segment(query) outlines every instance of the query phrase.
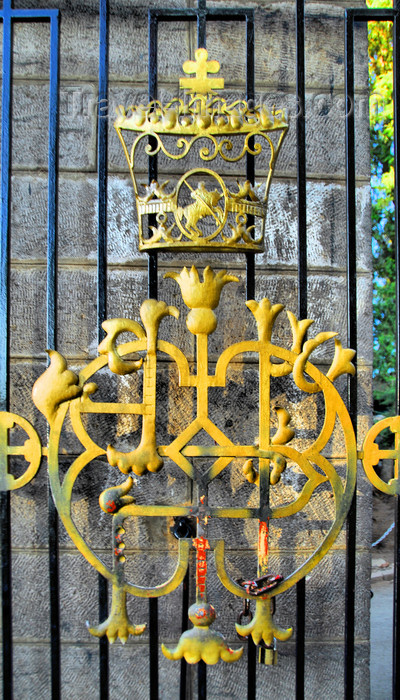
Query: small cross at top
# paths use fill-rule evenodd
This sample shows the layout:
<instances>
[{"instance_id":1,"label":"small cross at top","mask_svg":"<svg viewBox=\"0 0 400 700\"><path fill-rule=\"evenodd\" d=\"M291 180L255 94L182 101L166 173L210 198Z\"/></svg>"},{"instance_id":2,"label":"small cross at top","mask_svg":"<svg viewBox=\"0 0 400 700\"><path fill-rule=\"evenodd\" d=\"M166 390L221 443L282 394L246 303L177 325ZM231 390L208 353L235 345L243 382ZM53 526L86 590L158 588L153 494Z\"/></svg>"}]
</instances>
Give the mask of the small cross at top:
<instances>
[{"instance_id":1,"label":"small cross at top","mask_svg":"<svg viewBox=\"0 0 400 700\"><path fill-rule=\"evenodd\" d=\"M188 60L183 63L183 69L185 73L191 74L195 73L196 78L180 78L180 88L188 90L192 94L199 94L206 95L210 93L215 89L224 89L224 78L208 78L206 74L219 72L220 66L219 62L215 60L208 61L208 54L207 50L203 48L198 48L195 53L195 61Z\"/></svg>"}]
</instances>

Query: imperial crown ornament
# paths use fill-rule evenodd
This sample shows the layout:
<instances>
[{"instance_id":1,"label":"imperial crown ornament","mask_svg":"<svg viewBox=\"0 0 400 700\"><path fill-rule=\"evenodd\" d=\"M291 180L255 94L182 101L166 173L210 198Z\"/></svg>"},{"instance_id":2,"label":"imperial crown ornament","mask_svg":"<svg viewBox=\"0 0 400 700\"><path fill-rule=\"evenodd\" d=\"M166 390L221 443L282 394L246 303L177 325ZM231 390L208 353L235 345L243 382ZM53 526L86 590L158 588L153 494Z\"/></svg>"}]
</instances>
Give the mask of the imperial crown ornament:
<instances>
[{"instance_id":1,"label":"imperial crown ornament","mask_svg":"<svg viewBox=\"0 0 400 700\"><path fill-rule=\"evenodd\" d=\"M185 61L183 71L196 77L181 78L180 86L186 93L186 99L175 98L163 107L157 99L146 105L119 107L115 127L122 144L132 177L139 224L139 250L164 249L231 250L262 252L264 248L264 233L268 196L277 157L288 128L283 112L273 109L272 114L262 105L254 107L241 99L229 103L214 92L224 88L224 79L207 77L220 71L218 61L208 59L207 49L201 48L195 52L196 61ZM178 178L174 186L169 179L162 182L153 181L148 185L140 185L135 171L141 160L140 153L141 147L148 156L160 154L173 161L184 162L187 157L198 162L198 167L193 167ZM243 163L247 155L254 156L263 176L264 183L254 187L249 180L223 177L207 164L230 166ZM133 143L127 144L128 133L134 137Z\"/></svg>"},{"instance_id":2,"label":"imperial crown ornament","mask_svg":"<svg viewBox=\"0 0 400 700\"><path fill-rule=\"evenodd\" d=\"M368 433L358 453L354 429L345 404L334 384L341 375L354 374L354 351L343 347L335 332L321 332L311 336L311 319L299 319L287 309L285 324L291 335L289 346L281 343L276 329L283 317L284 305L264 298L245 302L252 329L250 336L227 346L210 363L210 338L217 328L220 299L239 279L225 270L198 269L194 266L165 274L178 287L187 310L186 327L195 348L195 361L181 346L164 339L159 331L179 322L179 309L160 300L145 299L139 309L140 322L120 317L103 322L105 336L98 348L99 355L77 375L69 369L63 356L51 348L49 366L33 386L33 402L49 423L48 444L44 447L30 422L13 413L0 412L0 488L6 491L22 487L36 475L42 457L47 459L52 494L63 524L80 553L112 584L112 604L108 619L88 631L111 642L145 634L145 624L130 621L126 605L127 593L142 598L157 598L178 589L188 569L192 551L195 555L196 597L188 612L193 628L183 633L174 648L162 644L163 655L172 660L184 658L190 663L236 662L241 658L243 647L232 649L219 631L213 629L217 611L209 598L209 565L212 552L217 578L229 593L246 601L235 630L244 639L251 636L264 663L276 664L276 640L286 641L292 634L292 627L280 627L274 619L275 599L312 571L336 541L349 510L355 489L357 460L362 459L368 477L378 489L400 495L398 472L400 416L379 422ZM195 60L183 64L189 77L181 80L181 87L188 92L188 100L173 99L164 109L158 101L119 112L115 126L122 142L132 176L137 206L141 250L165 249L262 251L267 198L276 158L288 127L282 113L249 106L240 99L230 104L213 93L223 87L223 79L208 76L218 74L219 62L208 60L206 49L198 49ZM195 529L179 540L175 572L156 586L142 586L135 583L135 555L129 555L129 523L155 517L191 519ZM160 154L179 163L191 152L207 164L221 158L227 165L239 162L247 155L260 156L265 145L269 148L269 162L263 194L247 180L239 180L234 188L231 179L203 166L189 169L171 186L169 180L139 187L134 169L140 144L148 156ZM283 574L270 571L270 529L303 511L319 495L322 499L323 519L331 522L314 548L311 542L297 566L287 566ZM73 490L83 472L95 468L95 460L103 462L114 481L96 490L95 518L108 517L112 539L112 565L99 557L74 517ZM244 423L242 440L211 412L210 393L225 392L233 363L251 357L259 385L251 414ZM193 397L193 410L167 439L161 439L156 408L160 353L178 373L175 390L186 389ZM243 571L233 578L226 563L224 539L210 526L223 520L258 523L258 538L254 545L255 576ZM190 486L191 498L181 502L139 502L139 480L147 476L156 482L159 472L174 467ZM140 421L140 438L124 450L116 444L117 431L108 445L102 432L91 431L92 416L108 416L111 427L114 416ZM246 503L229 503L231 494L227 488L226 503L215 503L209 495L214 484L233 470L234 463L240 464L240 482L251 491ZM320 419L305 439L301 416L294 416L287 394L317 399ZM111 400L102 376L121 382L130 377L137 389L124 401ZM327 342L334 343L333 359L325 375L310 356ZM346 460L339 470L326 449L339 430ZM382 457L395 459L395 478L385 484L374 470ZM78 441L68 464L62 438L68 424ZM388 427L395 435L394 450L380 451L376 439ZM22 456L29 467L17 478L12 475L9 462ZM24 443L16 446L9 433L15 428L27 436ZM122 134L133 133L134 143L129 148ZM133 581L129 578L126 564L133 557ZM122 334L134 336L129 342L118 343ZM170 151L169 138L175 142L175 152Z\"/></svg>"}]
</instances>

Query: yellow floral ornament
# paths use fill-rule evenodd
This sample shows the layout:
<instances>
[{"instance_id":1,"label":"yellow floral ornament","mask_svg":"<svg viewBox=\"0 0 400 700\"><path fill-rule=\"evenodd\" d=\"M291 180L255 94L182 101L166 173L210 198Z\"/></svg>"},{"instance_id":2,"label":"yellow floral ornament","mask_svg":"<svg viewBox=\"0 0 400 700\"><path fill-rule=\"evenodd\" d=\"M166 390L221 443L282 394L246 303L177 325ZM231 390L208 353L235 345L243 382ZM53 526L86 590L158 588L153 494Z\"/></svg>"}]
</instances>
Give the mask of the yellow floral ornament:
<instances>
[{"instance_id":1,"label":"yellow floral ornament","mask_svg":"<svg viewBox=\"0 0 400 700\"><path fill-rule=\"evenodd\" d=\"M268 647L274 644L274 638L282 641L286 641L293 635L293 628L283 629L274 623L271 608L272 603L271 599L258 599L256 602L256 613L253 619L246 625L236 624L237 633L242 636L246 636L251 635L255 644L259 644L262 640Z\"/></svg>"},{"instance_id":2,"label":"yellow floral ornament","mask_svg":"<svg viewBox=\"0 0 400 700\"><path fill-rule=\"evenodd\" d=\"M126 606L126 593L121 586L113 586L111 613L107 619L95 627L91 627L87 624L89 631L92 635L100 638L106 635L110 643L114 643L118 637L121 641L124 645L128 639L129 635L136 636L142 634L146 628L146 624L136 625L132 624L128 617Z\"/></svg>"},{"instance_id":3,"label":"yellow floral ornament","mask_svg":"<svg viewBox=\"0 0 400 700\"><path fill-rule=\"evenodd\" d=\"M79 384L78 376L73 372L67 368L67 363L65 359L61 354L51 349L46 351L50 358L50 365L42 375L38 378L33 387L32 392L32 397L36 406L46 418L51 426L57 414L58 407L64 402L73 399L82 394L82 388Z\"/></svg>"},{"instance_id":4,"label":"yellow floral ornament","mask_svg":"<svg viewBox=\"0 0 400 700\"><path fill-rule=\"evenodd\" d=\"M243 655L243 646L237 650L232 650L227 644L222 634L209 629L210 625L214 622L216 616L214 607L210 604L206 603L196 603L189 608L189 618L194 625L193 629L187 631L182 634L176 649L170 650L162 643L162 650L165 657L171 660L178 660L184 657L187 663L194 664L202 660L209 665L214 665L221 659L229 663L236 661Z\"/></svg>"},{"instance_id":5,"label":"yellow floral ornament","mask_svg":"<svg viewBox=\"0 0 400 700\"><path fill-rule=\"evenodd\" d=\"M194 265L189 272L185 266L180 273L172 271L165 274L165 278L172 278L179 284L184 302L191 310L186 321L189 331L194 334L204 334L208 335L214 332L217 326L217 318L213 311L218 306L222 289L228 282L239 282L238 277L226 273L226 270L222 270L215 274L209 265L204 269L203 276L203 282L200 281L198 272Z\"/></svg>"}]
</instances>

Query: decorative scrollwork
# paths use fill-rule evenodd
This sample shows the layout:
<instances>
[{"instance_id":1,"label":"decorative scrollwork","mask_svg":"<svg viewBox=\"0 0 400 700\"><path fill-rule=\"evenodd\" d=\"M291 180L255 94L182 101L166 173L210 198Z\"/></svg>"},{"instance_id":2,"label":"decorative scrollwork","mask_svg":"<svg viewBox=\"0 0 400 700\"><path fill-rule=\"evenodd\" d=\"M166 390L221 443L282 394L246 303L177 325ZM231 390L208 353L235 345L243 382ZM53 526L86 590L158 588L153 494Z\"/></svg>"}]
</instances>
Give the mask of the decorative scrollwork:
<instances>
[{"instance_id":1,"label":"decorative scrollwork","mask_svg":"<svg viewBox=\"0 0 400 700\"><path fill-rule=\"evenodd\" d=\"M179 284L184 302L188 308L187 328L197 339L196 373L190 373L188 360L178 348L158 337L160 323L167 316L178 317L177 309L160 301L147 299L140 308L141 325L123 318L105 322L106 337L99 346L100 356L76 377L56 355L57 367L47 371L34 387L36 402L52 423L48 450L50 482L60 516L77 547L95 568L113 583L113 598L110 616L103 624L89 629L96 636L106 635L112 641L143 633L144 626L131 624L126 613L126 593L143 597L163 595L175 589L182 580L188 565L190 546L196 549L196 602L188 614L195 627L182 635L175 649L162 648L169 659L185 658L190 664L202 659L212 664L221 659L231 661L238 659L242 651L230 649L220 634L209 629L214 617L213 607L207 600L207 553L211 546L206 534L209 518L254 518L259 520L258 567L261 578L268 575L268 535L270 521L291 516L306 506L321 483L331 486L335 511L331 526L316 549L300 567L285 577L276 576L273 585L260 596L234 582L226 572L223 541L217 542L214 550L217 574L224 586L233 594L257 600L256 615L250 623L239 627L238 632L270 645L273 639L288 639L292 629L282 630L272 619L271 598L285 591L312 570L332 545L340 531L349 508L354 490L357 454L354 434L348 413L331 380L344 373L353 371L351 360L354 354L336 342L335 357L326 376L310 363L310 354L335 333L321 333L305 342L305 335L311 320L298 321L292 313L287 312L293 338L291 350L273 344L275 322L285 307L265 299L246 302L256 322L258 339L242 341L224 349L212 374L208 367L208 339L217 327L217 309L224 286L238 279L224 270L216 273L207 267L201 280L196 267L166 274ZM178 561L174 575L162 585L147 588L125 581L126 539L125 521L130 518L155 516L174 517L194 516L197 520L197 537L190 541L180 541ZM249 352L258 354L261 403L259 411L259 434L252 444L235 444L209 416L208 393L210 388L225 387L229 363L237 356ZM110 467L117 466L127 477L124 482L107 488L99 496L100 508L111 517L113 536L113 569L109 570L87 544L74 522L71 511L72 492L78 475L100 455L105 455ZM192 388L197 394L197 414L169 444L159 445L156 439L156 403L157 357L159 352L166 353L178 365L179 386ZM302 449L296 444L297 430L288 408L276 405L277 428L273 430L270 394L272 379L291 375L296 386L307 394L319 391L325 400L325 421L315 439ZM190 505L146 505L136 503L133 473L139 478L147 471L155 473L163 466L165 458L172 460L197 485L198 502ZM139 444L130 452L122 452L110 445L97 444L92 436L85 413L119 413L142 416L142 434ZM244 459L243 476L259 494L259 506L217 507L208 504L208 486L234 459ZM108 364L110 371L121 375L143 369L143 401L138 404L110 404L91 400L90 396L98 389L92 378ZM83 446L83 451L61 477L58 465L59 442L63 423L69 410L73 429ZM344 482L322 451L329 441L337 420L343 428L347 458L347 474ZM271 495L294 465L302 472L306 482L290 502L274 504ZM200 477L193 465L197 458L211 459L211 466ZM119 333L132 331L137 339L122 345L117 344ZM195 438L201 430L210 438L206 444L196 444ZM145 353L145 361L124 359L127 354ZM57 391L52 390L55 376Z\"/></svg>"},{"instance_id":2,"label":"decorative scrollwork","mask_svg":"<svg viewBox=\"0 0 400 700\"><path fill-rule=\"evenodd\" d=\"M139 225L139 250L148 250L154 248L193 248L205 251L209 248L262 252L264 243L264 233L267 199L276 160L288 128L283 112L274 109L270 114L263 104L253 108L244 100L236 100L229 105L224 98L214 95L214 89L221 89L224 80L207 77L206 66L217 66L218 62L207 60L207 51L199 48L195 62L186 62L183 67L196 66L196 77L182 80L181 87L197 89L201 92L189 92L186 101L176 97L163 107L157 99L146 105L131 106L126 111L123 106L118 106L115 127L128 162L135 192ZM259 159L266 151L267 155L263 166L267 171L263 198L253 197L254 191L249 191L250 196L230 193L227 184L223 184L226 208L224 217L218 221L218 204L209 204L208 215L214 218L220 225L211 235L207 232L181 225L177 212L186 207L179 204L174 190L167 195L156 182L146 186L146 194L140 193L136 177L136 165L140 145L145 138L144 153L152 158L161 153L169 160L183 162L189 154L199 161L199 165L211 163L218 158L229 164L240 163L248 154ZM252 233L257 224L244 227L248 214L260 225L260 232L255 239ZM129 149L123 135L127 131L137 134ZM152 214L157 216L158 228L144 218ZM224 181L217 172L209 170L209 175ZM171 235L175 224L182 235ZM232 236L223 232L228 226L232 230ZM175 222L167 217L170 212L174 214ZM228 217L227 213L236 216L236 227L232 216Z\"/></svg>"}]
</instances>

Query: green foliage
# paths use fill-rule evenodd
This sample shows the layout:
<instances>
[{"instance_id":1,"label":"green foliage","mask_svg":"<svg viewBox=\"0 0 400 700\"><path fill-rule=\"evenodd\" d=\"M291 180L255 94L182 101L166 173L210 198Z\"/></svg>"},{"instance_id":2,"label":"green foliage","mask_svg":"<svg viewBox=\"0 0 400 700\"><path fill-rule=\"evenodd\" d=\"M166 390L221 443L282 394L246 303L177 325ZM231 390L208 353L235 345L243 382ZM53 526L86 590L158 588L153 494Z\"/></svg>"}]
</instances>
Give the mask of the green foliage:
<instances>
[{"instance_id":1,"label":"green foliage","mask_svg":"<svg viewBox=\"0 0 400 700\"><path fill-rule=\"evenodd\" d=\"M395 410L395 344L396 310L395 261L394 240L395 233L393 200L394 196L393 107L392 101L393 87L392 63L393 55L392 22L378 22L368 24L369 50L370 119L371 155L372 220L374 286L373 291L374 321L374 412L393 415ZM390 0L366 0L369 7L392 7Z\"/></svg>"}]
</instances>

